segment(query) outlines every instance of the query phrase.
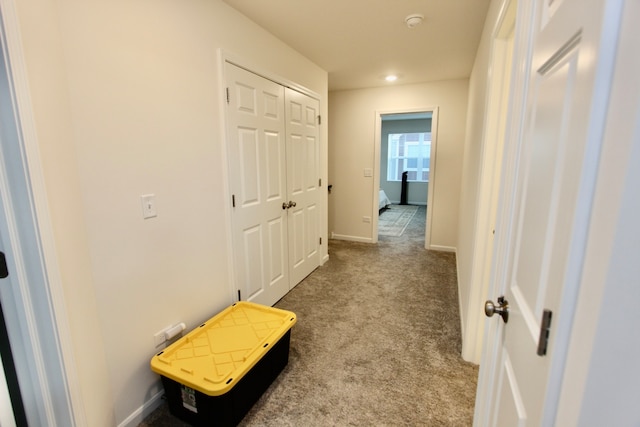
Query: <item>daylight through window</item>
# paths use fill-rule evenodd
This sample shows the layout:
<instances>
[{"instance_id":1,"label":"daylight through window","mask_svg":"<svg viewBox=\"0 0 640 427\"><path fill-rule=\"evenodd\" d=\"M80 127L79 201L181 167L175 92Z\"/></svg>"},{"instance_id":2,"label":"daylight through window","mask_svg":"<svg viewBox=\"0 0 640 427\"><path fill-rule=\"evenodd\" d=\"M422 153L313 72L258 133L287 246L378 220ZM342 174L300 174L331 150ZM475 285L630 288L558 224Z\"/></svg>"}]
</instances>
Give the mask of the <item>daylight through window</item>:
<instances>
[{"instance_id":1,"label":"daylight through window","mask_svg":"<svg viewBox=\"0 0 640 427\"><path fill-rule=\"evenodd\" d=\"M387 181L402 181L402 173L406 171L408 181L428 182L430 162L431 136L430 132L424 133L407 133L389 134L388 139L388 158Z\"/></svg>"}]
</instances>

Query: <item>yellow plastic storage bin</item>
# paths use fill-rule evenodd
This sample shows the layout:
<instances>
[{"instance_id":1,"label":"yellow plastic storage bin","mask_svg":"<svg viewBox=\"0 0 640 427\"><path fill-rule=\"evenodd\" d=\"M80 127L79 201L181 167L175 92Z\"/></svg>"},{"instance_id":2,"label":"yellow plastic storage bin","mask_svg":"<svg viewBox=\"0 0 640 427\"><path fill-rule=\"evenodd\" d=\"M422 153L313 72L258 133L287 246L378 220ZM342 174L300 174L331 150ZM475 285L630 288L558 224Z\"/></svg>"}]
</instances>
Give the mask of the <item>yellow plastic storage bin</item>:
<instances>
[{"instance_id":1,"label":"yellow plastic storage bin","mask_svg":"<svg viewBox=\"0 0 640 427\"><path fill-rule=\"evenodd\" d=\"M239 422L288 363L290 332L297 319L293 312L243 301L230 306L153 357L150 368L161 376L170 410L173 415L194 425L235 425Z\"/></svg>"}]
</instances>

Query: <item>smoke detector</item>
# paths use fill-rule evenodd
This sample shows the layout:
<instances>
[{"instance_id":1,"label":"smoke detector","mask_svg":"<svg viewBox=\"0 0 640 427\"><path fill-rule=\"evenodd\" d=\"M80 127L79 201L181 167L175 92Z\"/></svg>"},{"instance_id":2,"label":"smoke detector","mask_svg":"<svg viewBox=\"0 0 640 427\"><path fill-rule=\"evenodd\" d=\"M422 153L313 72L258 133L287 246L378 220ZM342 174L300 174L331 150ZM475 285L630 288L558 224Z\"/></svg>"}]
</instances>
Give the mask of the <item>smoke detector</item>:
<instances>
[{"instance_id":1,"label":"smoke detector","mask_svg":"<svg viewBox=\"0 0 640 427\"><path fill-rule=\"evenodd\" d=\"M421 24L424 18L424 16L420 14L411 14L405 18L405 22L408 28L413 28Z\"/></svg>"}]
</instances>

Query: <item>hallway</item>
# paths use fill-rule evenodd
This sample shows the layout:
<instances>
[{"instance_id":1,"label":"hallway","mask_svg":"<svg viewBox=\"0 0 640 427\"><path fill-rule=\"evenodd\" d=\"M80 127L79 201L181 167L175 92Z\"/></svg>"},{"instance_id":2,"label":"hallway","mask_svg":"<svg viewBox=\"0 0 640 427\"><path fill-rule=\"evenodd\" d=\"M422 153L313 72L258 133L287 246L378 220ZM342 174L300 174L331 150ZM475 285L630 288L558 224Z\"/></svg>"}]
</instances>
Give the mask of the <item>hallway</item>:
<instances>
[{"instance_id":1,"label":"hallway","mask_svg":"<svg viewBox=\"0 0 640 427\"><path fill-rule=\"evenodd\" d=\"M246 426L366 426L396 425L419 426L469 426L472 422L478 367L462 360L455 259L454 253L430 252L424 249L425 208L421 207L401 237L381 236L378 245L332 240L329 245L330 261L315 271L275 305L296 312L299 321L292 331L289 364L240 424ZM163 405L140 426L151 427L177 427L185 425L169 415Z\"/></svg>"}]
</instances>

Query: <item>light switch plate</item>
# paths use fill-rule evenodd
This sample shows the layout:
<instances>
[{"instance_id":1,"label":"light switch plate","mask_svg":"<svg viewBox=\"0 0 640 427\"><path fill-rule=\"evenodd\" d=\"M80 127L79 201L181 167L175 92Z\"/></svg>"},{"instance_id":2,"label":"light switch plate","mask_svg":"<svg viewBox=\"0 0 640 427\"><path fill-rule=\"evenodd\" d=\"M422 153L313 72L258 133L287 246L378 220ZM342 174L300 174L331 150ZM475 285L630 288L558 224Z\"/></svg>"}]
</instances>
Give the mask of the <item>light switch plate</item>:
<instances>
[{"instance_id":1,"label":"light switch plate","mask_svg":"<svg viewBox=\"0 0 640 427\"><path fill-rule=\"evenodd\" d=\"M145 219L152 218L157 216L156 203L155 194L147 194L141 196L142 209L143 213L143 218Z\"/></svg>"}]
</instances>

